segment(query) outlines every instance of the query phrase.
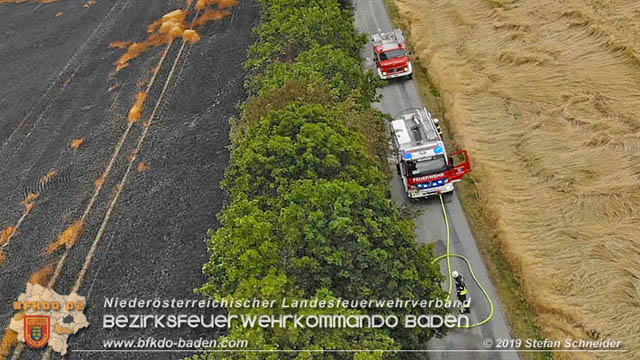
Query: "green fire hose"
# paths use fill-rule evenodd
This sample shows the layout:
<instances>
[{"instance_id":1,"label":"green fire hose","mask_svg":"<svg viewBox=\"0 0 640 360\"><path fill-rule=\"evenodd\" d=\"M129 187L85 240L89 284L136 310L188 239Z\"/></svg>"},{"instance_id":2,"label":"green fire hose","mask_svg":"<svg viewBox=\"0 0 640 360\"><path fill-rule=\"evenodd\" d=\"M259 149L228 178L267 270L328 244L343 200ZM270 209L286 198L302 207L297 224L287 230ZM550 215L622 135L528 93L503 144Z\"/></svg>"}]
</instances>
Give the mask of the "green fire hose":
<instances>
[{"instance_id":1,"label":"green fire hose","mask_svg":"<svg viewBox=\"0 0 640 360\"><path fill-rule=\"evenodd\" d=\"M447 268L449 283L448 295L447 300L451 297L453 282L451 272L451 265L450 258L455 257L463 259L466 263L473 279L481 290L488 301L490 306L490 313L484 320L467 326L460 326L463 328L473 328L485 324L493 317L494 311L494 305L488 293L487 292L478 280L474 272L470 262L467 258L461 255L452 253L450 251L450 225L448 216L441 193L439 196L447 230L446 253L435 258L431 263L434 263L445 258L447 259Z\"/></svg>"}]
</instances>

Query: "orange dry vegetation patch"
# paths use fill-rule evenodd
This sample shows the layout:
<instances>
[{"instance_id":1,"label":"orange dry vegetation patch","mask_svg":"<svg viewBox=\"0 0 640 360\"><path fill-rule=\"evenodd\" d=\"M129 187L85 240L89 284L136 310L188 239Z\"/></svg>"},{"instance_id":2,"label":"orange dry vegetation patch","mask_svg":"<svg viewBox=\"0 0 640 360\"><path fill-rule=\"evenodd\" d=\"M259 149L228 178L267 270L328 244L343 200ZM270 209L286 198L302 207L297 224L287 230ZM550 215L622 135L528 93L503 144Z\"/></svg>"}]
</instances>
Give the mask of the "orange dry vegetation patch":
<instances>
[{"instance_id":1,"label":"orange dry vegetation patch","mask_svg":"<svg viewBox=\"0 0 640 360\"><path fill-rule=\"evenodd\" d=\"M31 211L34 205L33 201L37 199L39 196L39 194L35 193L29 193L25 199L21 204L25 207L26 211L29 212Z\"/></svg>"},{"instance_id":2,"label":"orange dry vegetation patch","mask_svg":"<svg viewBox=\"0 0 640 360\"><path fill-rule=\"evenodd\" d=\"M7 258L6 254L5 254L4 250L0 249L0 266L1 266L6 262ZM1 355L0 358L1 360Z\"/></svg>"},{"instance_id":3,"label":"orange dry vegetation patch","mask_svg":"<svg viewBox=\"0 0 640 360\"><path fill-rule=\"evenodd\" d=\"M128 118L130 122L135 122L141 118L144 105L148 95L148 93L144 91L141 91L136 94L136 99L134 104L130 110Z\"/></svg>"},{"instance_id":4,"label":"orange dry vegetation patch","mask_svg":"<svg viewBox=\"0 0 640 360\"><path fill-rule=\"evenodd\" d=\"M84 8L88 8L96 4L96 0L90 0L86 2L83 6Z\"/></svg>"},{"instance_id":5,"label":"orange dry vegetation patch","mask_svg":"<svg viewBox=\"0 0 640 360\"><path fill-rule=\"evenodd\" d=\"M156 31L162 25L163 21L163 19L162 18L153 22L152 24L148 25L147 30L148 33L152 33Z\"/></svg>"},{"instance_id":6,"label":"orange dry vegetation patch","mask_svg":"<svg viewBox=\"0 0 640 360\"><path fill-rule=\"evenodd\" d=\"M119 71L130 65L127 63L131 60L136 58L149 49L152 45L147 41L142 43L133 43L128 46L127 52L118 59L117 64L116 70Z\"/></svg>"},{"instance_id":7,"label":"orange dry vegetation patch","mask_svg":"<svg viewBox=\"0 0 640 360\"><path fill-rule=\"evenodd\" d=\"M26 197L24 201L22 203L23 205L27 203L33 202L35 200L39 197L39 194L35 193L29 193Z\"/></svg>"},{"instance_id":8,"label":"orange dry vegetation patch","mask_svg":"<svg viewBox=\"0 0 640 360\"><path fill-rule=\"evenodd\" d=\"M109 44L109 48L118 48L123 49L128 47L132 42L118 41L114 41Z\"/></svg>"},{"instance_id":9,"label":"orange dry vegetation patch","mask_svg":"<svg viewBox=\"0 0 640 360\"><path fill-rule=\"evenodd\" d=\"M29 203L24 203L25 209L26 212L29 213L31 212L34 206L34 203L32 202L27 202Z\"/></svg>"},{"instance_id":10,"label":"orange dry vegetation patch","mask_svg":"<svg viewBox=\"0 0 640 360\"><path fill-rule=\"evenodd\" d=\"M11 351L18 342L17 336L17 332L14 331L7 328L0 344L0 359L5 359L11 355Z\"/></svg>"},{"instance_id":11,"label":"orange dry vegetation patch","mask_svg":"<svg viewBox=\"0 0 640 360\"><path fill-rule=\"evenodd\" d=\"M193 43L195 43L201 40L201 39L200 35L194 30L192 29L188 29L184 31L182 36L184 40Z\"/></svg>"},{"instance_id":12,"label":"orange dry vegetation patch","mask_svg":"<svg viewBox=\"0 0 640 360\"><path fill-rule=\"evenodd\" d=\"M114 47L127 48L126 53L119 58L116 64L116 70L119 71L125 68L129 65L129 61L138 57L150 49L170 42L177 38L194 43L200 41L200 36L193 27L203 25L212 20L219 20L231 14L230 9L238 4L238 0L199 0L196 5L197 10L205 10L203 14L193 21L190 26L186 22L188 13L181 9L175 10L165 15L148 26L147 31L150 35L145 41L129 43L121 42L113 42L109 47Z\"/></svg>"},{"instance_id":13,"label":"orange dry vegetation patch","mask_svg":"<svg viewBox=\"0 0 640 360\"><path fill-rule=\"evenodd\" d=\"M187 14L188 13L181 9L177 9L175 10L170 12L164 15L163 15L161 19L163 24L167 22L182 23L186 20Z\"/></svg>"},{"instance_id":14,"label":"orange dry vegetation patch","mask_svg":"<svg viewBox=\"0 0 640 360\"><path fill-rule=\"evenodd\" d=\"M101 187L104 183L104 179L102 177L97 179L94 182L94 187L97 188Z\"/></svg>"},{"instance_id":15,"label":"orange dry vegetation patch","mask_svg":"<svg viewBox=\"0 0 640 360\"><path fill-rule=\"evenodd\" d=\"M23 3L29 1L27 0L0 0L0 4L9 3ZM52 3L60 0L31 0L31 2L35 2L43 4Z\"/></svg>"},{"instance_id":16,"label":"orange dry vegetation patch","mask_svg":"<svg viewBox=\"0 0 640 360\"><path fill-rule=\"evenodd\" d=\"M42 286L46 286L54 271L54 267L53 265L49 265L34 273L29 279L29 283L36 284L38 284Z\"/></svg>"},{"instance_id":17,"label":"orange dry vegetation patch","mask_svg":"<svg viewBox=\"0 0 640 360\"><path fill-rule=\"evenodd\" d=\"M185 22L187 13L180 9L179 10L175 10L163 16L161 26L159 27L159 31L161 34L169 34L169 41L182 36L182 34L186 26ZM161 37L166 39L166 35Z\"/></svg>"},{"instance_id":18,"label":"orange dry vegetation patch","mask_svg":"<svg viewBox=\"0 0 640 360\"><path fill-rule=\"evenodd\" d=\"M61 11L59 12L57 12L55 16L58 17L62 16L63 14L63 12Z\"/></svg>"},{"instance_id":19,"label":"orange dry vegetation patch","mask_svg":"<svg viewBox=\"0 0 640 360\"><path fill-rule=\"evenodd\" d=\"M127 46L127 52L118 59L116 70L119 71L128 66L129 61L138 57L150 49L170 42L175 38L182 36L182 33L186 27L185 22L187 14L184 10L179 9L171 12L165 15L160 19L149 25L147 31L152 34L145 40L141 42L134 42Z\"/></svg>"},{"instance_id":20,"label":"orange dry vegetation patch","mask_svg":"<svg viewBox=\"0 0 640 360\"><path fill-rule=\"evenodd\" d=\"M139 43L132 43L127 47L127 52L118 59L117 64L116 70L119 71L123 69L128 66L129 61L136 58L148 50L153 44L149 39L147 41ZM155 46L159 45L163 42L159 42Z\"/></svg>"},{"instance_id":21,"label":"orange dry vegetation patch","mask_svg":"<svg viewBox=\"0 0 640 360\"><path fill-rule=\"evenodd\" d=\"M70 145L72 149L77 149L83 144L84 140L85 139L79 138L77 138L72 141L71 145Z\"/></svg>"},{"instance_id":22,"label":"orange dry vegetation patch","mask_svg":"<svg viewBox=\"0 0 640 360\"><path fill-rule=\"evenodd\" d=\"M230 10L219 10L215 9L207 8L202 15L201 15L194 21L193 26L201 26L205 24L210 21L219 20L231 14Z\"/></svg>"},{"instance_id":23,"label":"orange dry vegetation patch","mask_svg":"<svg viewBox=\"0 0 640 360\"><path fill-rule=\"evenodd\" d=\"M53 170L51 171L41 178L41 182L46 182L48 181L57 174L57 171L55 170Z\"/></svg>"},{"instance_id":24,"label":"orange dry vegetation patch","mask_svg":"<svg viewBox=\"0 0 640 360\"><path fill-rule=\"evenodd\" d=\"M64 231L59 235L55 242L51 243L48 248L47 251L48 254L52 254L64 246L68 249L74 246L77 241L82 234L84 229L84 222L81 220L77 220Z\"/></svg>"},{"instance_id":25,"label":"orange dry vegetation patch","mask_svg":"<svg viewBox=\"0 0 640 360\"><path fill-rule=\"evenodd\" d=\"M216 6L221 9L231 8L237 6L238 2L237 0L198 0L197 4L196 5L196 9L202 9L207 7Z\"/></svg>"},{"instance_id":26,"label":"orange dry vegetation patch","mask_svg":"<svg viewBox=\"0 0 640 360\"><path fill-rule=\"evenodd\" d=\"M137 167L137 171L140 173L146 170L148 166L145 161L140 161Z\"/></svg>"},{"instance_id":27,"label":"orange dry vegetation patch","mask_svg":"<svg viewBox=\"0 0 640 360\"><path fill-rule=\"evenodd\" d=\"M15 231L15 227L13 226L7 226L0 234L0 245L2 245L6 243L11 237L14 233Z\"/></svg>"}]
</instances>

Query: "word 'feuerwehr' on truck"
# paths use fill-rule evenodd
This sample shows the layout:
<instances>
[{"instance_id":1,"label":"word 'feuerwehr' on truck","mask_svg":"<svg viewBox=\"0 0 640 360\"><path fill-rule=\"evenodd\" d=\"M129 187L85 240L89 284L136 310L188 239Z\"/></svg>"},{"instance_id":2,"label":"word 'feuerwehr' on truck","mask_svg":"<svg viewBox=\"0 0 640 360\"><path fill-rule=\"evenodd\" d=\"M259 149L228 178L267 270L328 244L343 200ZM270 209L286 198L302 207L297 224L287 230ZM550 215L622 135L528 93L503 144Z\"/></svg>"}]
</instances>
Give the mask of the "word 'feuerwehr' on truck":
<instances>
[{"instance_id":1,"label":"word 'feuerwehr' on truck","mask_svg":"<svg viewBox=\"0 0 640 360\"><path fill-rule=\"evenodd\" d=\"M467 151L464 150L448 154L441 136L441 130L438 124L438 119L433 118L426 108L406 110L400 113L397 119L390 123L394 152L397 157L397 170L402 179L404 189L410 199L415 199L454 191L454 183L459 181L468 173L472 171ZM464 157L463 161L455 166L454 157Z\"/></svg>"},{"instance_id":2,"label":"word 'feuerwehr' on truck","mask_svg":"<svg viewBox=\"0 0 640 360\"><path fill-rule=\"evenodd\" d=\"M404 36L399 28L391 32L372 34L371 39L373 50L373 58L376 65L378 76L384 80L398 78L402 77L411 78L413 71L406 48Z\"/></svg>"}]
</instances>

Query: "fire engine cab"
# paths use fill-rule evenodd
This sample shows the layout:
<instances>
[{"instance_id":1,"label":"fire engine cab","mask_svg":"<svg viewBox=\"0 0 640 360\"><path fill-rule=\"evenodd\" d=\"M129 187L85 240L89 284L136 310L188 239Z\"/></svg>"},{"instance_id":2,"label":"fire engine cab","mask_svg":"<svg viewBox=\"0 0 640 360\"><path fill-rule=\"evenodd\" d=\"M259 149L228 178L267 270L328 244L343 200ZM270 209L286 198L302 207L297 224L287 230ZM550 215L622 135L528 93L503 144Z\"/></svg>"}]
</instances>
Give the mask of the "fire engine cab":
<instances>
[{"instance_id":1,"label":"fire engine cab","mask_svg":"<svg viewBox=\"0 0 640 360\"><path fill-rule=\"evenodd\" d=\"M377 72L378 76L384 80L403 77L412 78L412 65L406 50L405 40L400 28L391 32L374 34L371 38L373 49L373 58L376 64Z\"/></svg>"},{"instance_id":2,"label":"fire engine cab","mask_svg":"<svg viewBox=\"0 0 640 360\"><path fill-rule=\"evenodd\" d=\"M433 118L426 108L421 109L412 109L401 112L398 118L390 123L394 151L397 157L397 170L402 179L404 189L410 199L415 199L454 191L454 183L459 181L468 173L472 171L468 155L466 150L448 154L441 136L441 130L438 124L438 119ZM454 158L463 158L462 162L456 165L454 163Z\"/></svg>"}]
</instances>

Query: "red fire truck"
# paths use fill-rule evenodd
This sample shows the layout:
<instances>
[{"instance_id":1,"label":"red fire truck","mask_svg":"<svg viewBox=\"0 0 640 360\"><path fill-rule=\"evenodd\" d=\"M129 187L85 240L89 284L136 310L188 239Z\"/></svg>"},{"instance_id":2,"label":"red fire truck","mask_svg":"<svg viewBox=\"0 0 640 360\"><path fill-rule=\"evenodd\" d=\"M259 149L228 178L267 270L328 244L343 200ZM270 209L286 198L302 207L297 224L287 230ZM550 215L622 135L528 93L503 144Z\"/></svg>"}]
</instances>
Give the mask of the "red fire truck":
<instances>
[{"instance_id":1,"label":"red fire truck","mask_svg":"<svg viewBox=\"0 0 640 360\"><path fill-rule=\"evenodd\" d=\"M413 71L406 48L404 36L399 28L391 32L374 34L371 38L373 50L373 58L376 64L377 72L378 76L384 80L404 77L411 78Z\"/></svg>"},{"instance_id":2,"label":"red fire truck","mask_svg":"<svg viewBox=\"0 0 640 360\"><path fill-rule=\"evenodd\" d=\"M405 110L399 114L397 119L390 123L394 151L397 157L397 170L402 179L405 191L410 199L415 199L454 191L454 183L459 181L468 173L472 171L467 151L464 150L448 154L441 136L441 130L438 124L438 119L433 118L426 108ZM460 163L454 165L454 158L463 158Z\"/></svg>"}]
</instances>

